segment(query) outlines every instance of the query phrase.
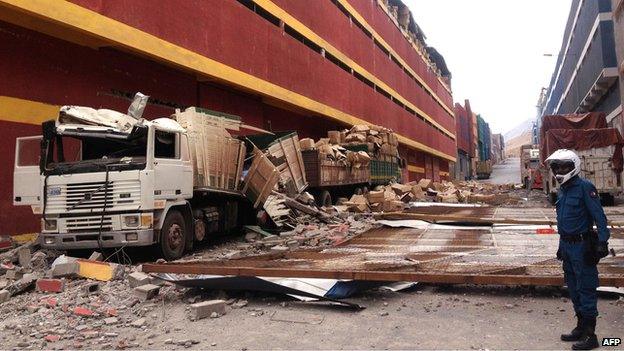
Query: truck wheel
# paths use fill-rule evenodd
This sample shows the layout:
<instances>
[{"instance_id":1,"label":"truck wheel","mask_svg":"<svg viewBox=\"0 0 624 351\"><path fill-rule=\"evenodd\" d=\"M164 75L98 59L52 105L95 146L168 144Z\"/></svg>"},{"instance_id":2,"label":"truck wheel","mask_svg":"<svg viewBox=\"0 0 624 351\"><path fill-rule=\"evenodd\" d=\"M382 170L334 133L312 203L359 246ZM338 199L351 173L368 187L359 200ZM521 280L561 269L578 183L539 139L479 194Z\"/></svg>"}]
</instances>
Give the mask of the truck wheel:
<instances>
[{"instance_id":1,"label":"truck wheel","mask_svg":"<svg viewBox=\"0 0 624 351\"><path fill-rule=\"evenodd\" d=\"M369 193L369 190L367 186L364 186L362 189L362 193L365 195Z\"/></svg>"},{"instance_id":2,"label":"truck wheel","mask_svg":"<svg viewBox=\"0 0 624 351\"><path fill-rule=\"evenodd\" d=\"M554 206L556 204L557 198L557 193L552 193L552 192L548 194L548 200L550 204Z\"/></svg>"},{"instance_id":3,"label":"truck wheel","mask_svg":"<svg viewBox=\"0 0 624 351\"><path fill-rule=\"evenodd\" d=\"M330 193L326 190L323 190L321 193L318 201L318 205L322 207L329 207L332 205L332 201Z\"/></svg>"},{"instance_id":4,"label":"truck wheel","mask_svg":"<svg viewBox=\"0 0 624 351\"><path fill-rule=\"evenodd\" d=\"M359 187L354 190L354 195L362 195L363 193L363 192L362 188Z\"/></svg>"},{"instance_id":5,"label":"truck wheel","mask_svg":"<svg viewBox=\"0 0 624 351\"><path fill-rule=\"evenodd\" d=\"M186 244L186 229L185 220L182 214L178 211L172 209L167 215L165 219L161 230L160 243L161 255L167 260L174 260L183 256Z\"/></svg>"}]
</instances>

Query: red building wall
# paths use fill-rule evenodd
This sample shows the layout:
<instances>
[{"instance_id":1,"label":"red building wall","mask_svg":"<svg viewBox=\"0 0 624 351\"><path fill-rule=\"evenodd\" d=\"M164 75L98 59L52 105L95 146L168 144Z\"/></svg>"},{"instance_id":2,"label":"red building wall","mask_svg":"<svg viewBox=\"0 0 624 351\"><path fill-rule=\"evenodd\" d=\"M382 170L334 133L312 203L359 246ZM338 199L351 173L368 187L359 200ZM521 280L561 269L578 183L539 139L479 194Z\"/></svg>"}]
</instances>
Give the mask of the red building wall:
<instances>
[{"instance_id":1,"label":"red building wall","mask_svg":"<svg viewBox=\"0 0 624 351\"><path fill-rule=\"evenodd\" d=\"M296 130L303 137L319 138L326 135L326 131L346 127L339 122L320 116L291 110L240 89L224 86L216 82L199 82L196 77L181 70L112 48L103 47L96 49L78 45L4 22L0 22L0 74L3 78L0 87L0 96L58 105L72 104L120 110L127 109L130 97L138 90L152 97L145 114L149 118L172 114L174 107L199 106L239 115L249 124L273 130ZM449 155L455 155L455 142L325 58L237 2L232 0L176 1L159 2L159 11L153 11L153 2L86 0L73 0L77 4L186 48L375 124L384 125L411 139ZM371 39L361 34L330 1L305 2L315 10L305 14L299 2L280 0L277 3L354 60L454 133L455 121L427 94L413 85L413 81L378 52ZM12 206L12 167L4 167L0 173L0 233L22 233L38 231L39 223L28 208ZM430 73L422 69L423 63L411 48L400 48L402 41L380 18L379 9L372 7L364 16L381 28L377 28L415 70L421 69L423 76L445 101L451 96ZM401 146L401 153L411 167L422 171L405 171L408 180L417 180L425 176L438 180L440 171L448 170L448 162L420 151ZM40 126L33 124L0 121L6 136L0 140L0 148L8 151L7 164L13 164L15 137L40 134ZM358 10L369 0L351 1ZM201 29L192 31L189 23Z\"/></svg>"}]
</instances>

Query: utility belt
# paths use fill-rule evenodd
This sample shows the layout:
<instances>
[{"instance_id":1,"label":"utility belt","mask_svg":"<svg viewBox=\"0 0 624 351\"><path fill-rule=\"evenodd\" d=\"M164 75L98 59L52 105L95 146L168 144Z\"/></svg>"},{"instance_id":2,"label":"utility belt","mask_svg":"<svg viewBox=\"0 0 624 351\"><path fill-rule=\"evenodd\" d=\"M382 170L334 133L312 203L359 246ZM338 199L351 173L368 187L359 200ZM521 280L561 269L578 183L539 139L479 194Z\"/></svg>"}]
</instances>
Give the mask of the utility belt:
<instances>
[{"instance_id":1,"label":"utility belt","mask_svg":"<svg viewBox=\"0 0 624 351\"><path fill-rule=\"evenodd\" d=\"M576 243L581 242L588 239L588 233L582 233L584 234L566 235L561 235L560 237L562 241L569 243Z\"/></svg>"},{"instance_id":2,"label":"utility belt","mask_svg":"<svg viewBox=\"0 0 624 351\"><path fill-rule=\"evenodd\" d=\"M570 235L564 234L560 235L561 240L568 243L577 243L585 241L589 241L591 243L590 244L598 241L597 231L593 230L583 233Z\"/></svg>"}]
</instances>

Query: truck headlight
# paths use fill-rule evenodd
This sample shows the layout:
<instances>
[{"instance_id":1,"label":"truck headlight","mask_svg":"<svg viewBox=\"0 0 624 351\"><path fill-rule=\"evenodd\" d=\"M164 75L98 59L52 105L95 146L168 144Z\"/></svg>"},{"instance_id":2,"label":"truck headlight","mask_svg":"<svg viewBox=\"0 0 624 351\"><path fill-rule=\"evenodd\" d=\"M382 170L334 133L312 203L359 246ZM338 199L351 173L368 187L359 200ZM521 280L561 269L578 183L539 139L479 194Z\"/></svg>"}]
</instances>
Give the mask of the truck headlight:
<instances>
[{"instance_id":1,"label":"truck headlight","mask_svg":"<svg viewBox=\"0 0 624 351\"><path fill-rule=\"evenodd\" d=\"M56 219L42 219L42 231L47 232L57 232L58 230L58 224Z\"/></svg>"},{"instance_id":2,"label":"truck headlight","mask_svg":"<svg viewBox=\"0 0 624 351\"><path fill-rule=\"evenodd\" d=\"M124 219L124 225L127 227L138 227L139 225L139 216L137 215L131 215L129 216L125 216Z\"/></svg>"}]
</instances>

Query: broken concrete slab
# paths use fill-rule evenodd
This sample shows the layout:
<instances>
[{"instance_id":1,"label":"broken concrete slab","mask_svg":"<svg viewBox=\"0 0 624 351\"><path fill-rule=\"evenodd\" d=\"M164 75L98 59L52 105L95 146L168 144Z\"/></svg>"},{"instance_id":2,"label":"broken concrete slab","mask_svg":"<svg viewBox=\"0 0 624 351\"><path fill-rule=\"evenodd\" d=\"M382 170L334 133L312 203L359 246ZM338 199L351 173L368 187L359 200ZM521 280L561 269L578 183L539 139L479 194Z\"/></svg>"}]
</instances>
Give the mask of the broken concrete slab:
<instances>
[{"instance_id":1,"label":"broken concrete slab","mask_svg":"<svg viewBox=\"0 0 624 351\"><path fill-rule=\"evenodd\" d=\"M136 287L133 291L135 296L136 296L143 301L146 301L151 299L158 295L160 290L160 287L156 285L152 284L147 284L140 286Z\"/></svg>"},{"instance_id":2,"label":"broken concrete slab","mask_svg":"<svg viewBox=\"0 0 624 351\"><path fill-rule=\"evenodd\" d=\"M18 261L20 266L25 267L29 267L32 256L31 255L30 247L24 246L23 246L18 249Z\"/></svg>"},{"instance_id":3,"label":"broken concrete slab","mask_svg":"<svg viewBox=\"0 0 624 351\"><path fill-rule=\"evenodd\" d=\"M140 272L134 272L130 274L129 274L127 278L129 284L131 288L136 288L136 287L148 284L151 282L150 277L150 276L144 273Z\"/></svg>"},{"instance_id":4,"label":"broken concrete slab","mask_svg":"<svg viewBox=\"0 0 624 351\"><path fill-rule=\"evenodd\" d=\"M15 267L15 268L7 270L4 277L5 277L5 279L13 280L17 280L21 279L24 273L20 267Z\"/></svg>"},{"instance_id":5,"label":"broken concrete slab","mask_svg":"<svg viewBox=\"0 0 624 351\"><path fill-rule=\"evenodd\" d=\"M5 302L9 300L11 296L11 294L8 290L2 289L4 290L0 290L0 303L1 303Z\"/></svg>"},{"instance_id":6,"label":"broken concrete slab","mask_svg":"<svg viewBox=\"0 0 624 351\"><path fill-rule=\"evenodd\" d=\"M104 261L104 256L102 253L95 251L89 256L88 260L93 261Z\"/></svg>"},{"instance_id":7,"label":"broken concrete slab","mask_svg":"<svg viewBox=\"0 0 624 351\"><path fill-rule=\"evenodd\" d=\"M76 262L67 262L65 263L61 263L54 265L51 271L51 277L55 278L66 277L77 277L80 272L80 265Z\"/></svg>"}]
</instances>

